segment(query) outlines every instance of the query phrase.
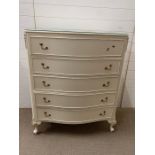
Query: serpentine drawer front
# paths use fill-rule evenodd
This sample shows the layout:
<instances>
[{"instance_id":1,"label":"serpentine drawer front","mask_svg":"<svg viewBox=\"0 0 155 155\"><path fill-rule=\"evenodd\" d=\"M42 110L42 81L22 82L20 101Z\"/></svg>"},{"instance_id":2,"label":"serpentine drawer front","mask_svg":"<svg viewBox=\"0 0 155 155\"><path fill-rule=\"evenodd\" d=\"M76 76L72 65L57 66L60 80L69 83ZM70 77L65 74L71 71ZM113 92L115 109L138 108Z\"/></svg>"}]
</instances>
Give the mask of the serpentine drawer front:
<instances>
[{"instance_id":1,"label":"serpentine drawer front","mask_svg":"<svg viewBox=\"0 0 155 155\"><path fill-rule=\"evenodd\" d=\"M104 40L104 38L101 38L97 40L92 38L86 39L88 38L80 38L78 39L69 37L67 38L60 37L58 38L46 38L40 37L42 38L36 37L32 37L31 40L31 49L33 54L42 54L49 55L68 56L87 57L94 57L94 56L98 57L103 56L121 56L123 51L124 41L122 40L114 40L116 39L110 40Z\"/></svg>"},{"instance_id":2,"label":"serpentine drawer front","mask_svg":"<svg viewBox=\"0 0 155 155\"><path fill-rule=\"evenodd\" d=\"M48 77L41 77L37 76L35 77L34 78L34 89L39 90L51 90L69 92L73 92L77 91L78 92L94 91L103 90L115 90L116 92L119 79L118 77L105 77L95 78L97 77L89 78L82 78L84 77L78 78L72 78Z\"/></svg>"},{"instance_id":3,"label":"serpentine drawer front","mask_svg":"<svg viewBox=\"0 0 155 155\"><path fill-rule=\"evenodd\" d=\"M113 106L115 101L116 95L115 93L96 93L90 94L92 93L88 93L82 94L84 93L79 94L61 93L55 93L53 94L35 94L35 98L37 106L44 107L48 106L63 107L80 107L87 107L103 105L109 105Z\"/></svg>"},{"instance_id":4,"label":"serpentine drawer front","mask_svg":"<svg viewBox=\"0 0 155 155\"><path fill-rule=\"evenodd\" d=\"M70 32L48 31L25 30L25 36L26 46L28 53L29 66L32 109L32 120L34 127L34 134L38 134L38 126L43 122L52 122L68 124L79 124L107 120L110 124L110 131L114 131L113 127L116 123L116 110L119 96L121 93L120 80L125 52L127 47L128 39L128 35L90 33Z\"/></svg>"},{"instance_id":5,"label":"serpentine drawer front","mask_svg":"<svg viewBox=\"0 0 155 155\"><path fill-rule=\"evenodd\" d=\"M111 108L99 107L97 108L92 108L74 109L64 109L58 108L52 109L48 108L48 109L43 108L45 109L38 108L37 112L39 120L47 121L51 121L63 123L68 124L72 123L75 124L83 122L84 123L98 120L102 120L107 119L112 117L113 109Z\"/></svg>"},{"instance_id":6,"label":"serpentine drawer front","mask_svg":"<svg viewBox=\"0 0 155 155\"><path fill-rule=\"evenodd\" d=\"M106 75L113 74L117 75L119 74L120 66L120 61L114 60L102 60L98 59L92 60L70 60L52 59L54 60L38 59L33 59L33 71L34 73L47 74L55 74L59 75L63 74L68 75L95 75L93 74L100 75ZM74 68L72 67L74 64Z\"/></svg>"}]
</instances>

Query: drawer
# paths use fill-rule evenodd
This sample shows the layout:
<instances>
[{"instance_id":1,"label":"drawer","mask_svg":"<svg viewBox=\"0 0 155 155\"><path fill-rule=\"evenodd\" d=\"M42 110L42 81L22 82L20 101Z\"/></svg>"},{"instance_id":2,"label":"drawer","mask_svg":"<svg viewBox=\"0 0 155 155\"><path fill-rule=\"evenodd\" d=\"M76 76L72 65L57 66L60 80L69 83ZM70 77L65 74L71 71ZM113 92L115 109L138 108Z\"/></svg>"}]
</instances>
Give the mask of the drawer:
<instances>
[{"instance_id":1,"label":"drawer","mask_svg":"<svg viewBox=\"0 0 155 155\"><path fill-rule=\"evenodd\" d=\"M45 74L64 75L107 75L116 74L118 75L120 71L120 61L118 60L103 60L99 59L91 60L79 60L53 59L52 60L46 59L35 59L37 58L33 59L33 72L36 73Z\"/></svg>"},{"instance_id":2,"label":"drawer","mask_svg":"<svg viewBox=\"0 0 155 155\"><path fill-rule=\"evenodd\" d=\"M83 57L91 57L110 56L120 56L122 55L124 42L123 40L115 40L89 39L77 39L57 38L31 38L31 47L30 47L33 54L40 54L51 55L64 56Z\"/></svg>"},{"instance_id":3,"label":"drawer","mask_svg":"<svg viewBox=\"0 0 155 155\"><path fill-rule=\"evenodd\" d=\"M78 91L81 92L88 91L109 90L116 90L118 85L119 79L118 77L111 77L107 78L103 77L97 78L71 78L63 77L65 78L59 77L43 77L35 76L34 79L34 89L39 90L48 90L59 91L74 92Z\"/></svg>"},{"instance_id":4,"label":"drawer","mask_svg":"<svg viewBox=\"0 0 155 155\"><path fill-rule=\"evenodd\" d=\"M116 95L113 93L106 93L88 94L74 94L74 95L70 93L63 94L59 93L55 94L35 94L35 101L38 106L50 106L67 107L85 107L101 105L114 105Z\"/></svg>"},{"instance_id":5,"label":"drawer","mask_svg":"<svg viewBox=\"0 0 155 155\"><path fill-rule=\"evenodd\" d=\"M112 116L113 110L113 108L108 108L99 107L95 108L84 108L79 110L73 109L69 109L57 108L49 109L43 108L45 109L38 108L37 111L37 115L39 120L46 121L65 123L71 123L71 124L91 122L99 120L102 120L113 117Z\"/></svg>"}]
</instances>

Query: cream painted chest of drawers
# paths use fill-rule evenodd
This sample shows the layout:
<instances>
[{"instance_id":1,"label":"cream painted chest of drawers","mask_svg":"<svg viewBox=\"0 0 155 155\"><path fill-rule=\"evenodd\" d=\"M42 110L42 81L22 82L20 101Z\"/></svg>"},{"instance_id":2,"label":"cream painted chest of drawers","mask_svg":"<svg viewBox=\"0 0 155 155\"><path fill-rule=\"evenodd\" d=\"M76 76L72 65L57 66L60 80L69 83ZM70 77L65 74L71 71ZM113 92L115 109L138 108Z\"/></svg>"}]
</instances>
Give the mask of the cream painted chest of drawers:
<instances>
[{"instance_id":1,"label":"cream painted chest of drawers","mask_svg":"<svg viewBox=\"0 0 155 155\"><path fill-rule=\"evenodd\" d=\"M127 47L128 39L128 35L88 33L70 32L46 31L26 30L25 33L26 47L28 52L28 56L30 73L30 83L32 107L32 120L34 127L34 134L38 134L38 126L43 122L52 122L68 124L79 124L107 120L110 124L110 131L114 131L113 127L116 123L116 110L119 93L120 79L125 52Z\"/></svg>"}]
</instances>

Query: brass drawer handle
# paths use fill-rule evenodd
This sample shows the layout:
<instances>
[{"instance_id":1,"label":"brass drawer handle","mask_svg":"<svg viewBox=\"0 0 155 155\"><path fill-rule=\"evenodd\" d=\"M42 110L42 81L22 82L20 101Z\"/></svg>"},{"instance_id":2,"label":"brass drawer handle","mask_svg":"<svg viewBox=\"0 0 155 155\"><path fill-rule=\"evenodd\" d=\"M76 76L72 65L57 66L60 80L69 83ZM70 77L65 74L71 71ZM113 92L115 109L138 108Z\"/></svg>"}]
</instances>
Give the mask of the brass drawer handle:
<instances>
[{"instance_id":1,"label":"brass drawer handle","mask_svg":"<svg viewBox=\"0 0 155 155\"><path fill-rule=\"evenodd\" d=\"M107 48L106 51L109 51L110 49L111 48Z\"/></svg>"},{"instance_id":2,"label":"brass drawer handle","mask_svg":"<svg viewBox=\"0 0 155 155\"><path fill-rule=\"evenodd\" d=\"M106 111L105 110L101 113L98 114L101 116L105 116L106 115Z\"/></svg>"},{"instance_id":3,"label":"brass drawer handle","mask_svg":"<svg viewBox=\"0 0 155 155\"><path fill-rule=\"evenodd\" d=\"M107 48L106 51L110 51L110 48ZM113 45L111 46L114 48L117 46Z\"/></svg>"},{"instance_id":4,"label":"brass drawer handle","mask_svg":"<svg viewBox=\"0 0 155 155\"><path fill-rule=\"evenodd\" d=\"M47 83L46 82L46 81L42 81L44 87L49 87L51 85Z\"/></svg>"},{"instance_id":5,"label":"brass drawer handle","mask_svg":"<svg viewBox=\"0 0 155 155\"><path fill-rule=\"evenodd\" d=\"M45 117L51 117L51 114L49 114L46 112L44 112Z\"/></svg>"},{"instance_id":6,"label":"brass drawer handle","mask_svg":"<svg viewBox=\"0 0 155 155\"><path fill-rule=\"evenodd\" d=\"M44 47L43 43L40 43L41 49L44 50L48 50L48 47Z\"/></svg>"},{"instance_id":7,"label":"brass drawer handle","mask_svg":"<svg viewBox=\"0 0 155 155\"><path fill-rule=\"evenodd\" d=\"M101 102L108 102L108 97L105 97L105 99L101 99Z\"/></svg>"},{"instance_id":8,"label":"brass drawer handle","mask_svg":"<svg viewBox=\"0 0 155 155\"><path fill-rule=\"evenodd\" d=\"M43 63L41 63L43 69L49 69L49 66L45 66L45 64Z\"/></svg>"},{"instance_id":9,"label":"brass drawer handle","mask_svg":"<svg viewBox=\"0 0 155 155\"><path fill-rule=\"evenodd\" d=\"M44 102L46 103L50 103L51 101L49 99L48 101L46 97L43 97Z\"/></svg>"},{"instance_id":10,"label":"brass drawer handle","mask_svg":"<svg viewBox=\"0 0 155 155\"><path fill-rule=\"evenodd\" d=\"M103 69L110 71L112 68L112 64L109 64L109 66L107 66Z\"/></svg>"},{"instance_id":11,"label":"brass drawer handle","mask_svg":"<svg viewBox=\"0 0 155 155\"><path fill-rule=\"evenodd\" d=\"M108 80L107 83L105 83L101 86L105 87L109 87L110 86L110 82Z\"/></svg>"}]
</instances>

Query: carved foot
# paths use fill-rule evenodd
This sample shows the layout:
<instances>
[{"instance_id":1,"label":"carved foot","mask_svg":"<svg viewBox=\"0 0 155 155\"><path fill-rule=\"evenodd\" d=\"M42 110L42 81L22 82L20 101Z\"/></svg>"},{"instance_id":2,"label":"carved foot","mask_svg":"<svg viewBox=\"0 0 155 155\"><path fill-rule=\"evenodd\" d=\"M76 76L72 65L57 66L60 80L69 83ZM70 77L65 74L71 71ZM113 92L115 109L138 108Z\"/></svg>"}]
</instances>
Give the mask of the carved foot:
<instances>
[{"instance_id":1,"label":"carved foot","mask_svg":"<svg viewBox=\"0 0 155 155\"><path fill-rule=\"evenodd\" d=\"M33 134L36 135L39 133L38 126L42 123L39 121L35 122L37 121L33 121L32 123L34 127Z\"/></svg>"},{"instance_id":2,"label":"carved foot","mask_svg":"<svg viewBox=\"0 0 155 155\"><path fill-rule=\"evenodd\" d=\"M117 123L115 119L114 121L108 121L110 125L110 132L114 132L115 131L114 127Z\"/></svg>"},{"instance_id":3,"label":"carved foot","mask_svg":"<svg viewBox=\"0 0 155 155\"><path fill-rule=\"evenodd\" d=\"M114 132L115 131L114 126L113 124L110 124L110 132Z\"/></svg>"},{"instance_id":4,"label":"carved foot","mask_svg":"<svg viewBox=\"0 0 155 155\"><path fill-rule=\"evenodd\" d=\"M39 134L38 133L38 126L36 124L33 131L34 136L35 135Z\"/></svg>"}]
</instances>

